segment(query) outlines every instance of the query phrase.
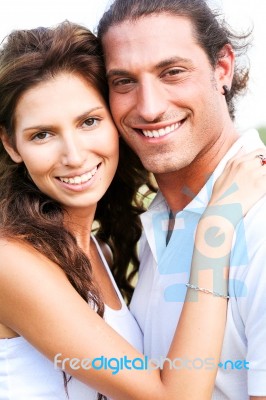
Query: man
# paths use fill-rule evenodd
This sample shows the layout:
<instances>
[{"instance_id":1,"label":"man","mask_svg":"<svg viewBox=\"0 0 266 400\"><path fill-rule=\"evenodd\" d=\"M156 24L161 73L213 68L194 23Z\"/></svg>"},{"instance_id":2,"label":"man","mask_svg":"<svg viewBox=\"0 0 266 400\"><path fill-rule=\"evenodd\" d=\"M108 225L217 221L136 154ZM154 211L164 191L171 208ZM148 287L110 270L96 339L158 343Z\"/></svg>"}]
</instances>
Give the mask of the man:
<instances>
[{"instance_id":1,"label":"man","mask_svg":"<svg viewBox=\"0 0 266 400\"><path fill-rule=\"evenodd\" d=\"M154 174L160 190L149 209L142 217L144 232L140 245L140 270L139 279L131 304L131 309L144 332L144 350L149 357L160 359L167 354L184 301L192 255L193 237L198 221L208 202L214 182L221 173L227 161L241 149L248 151L263 146L256 132L252 131L240 137L233 123L234 115L233 98L245 88L248 73L235 67L235 56L241 47L241 38L234 36L222 22L218 20L203 0L116 0L100 21L98 33L103 46L110 92L110 103L114 119L123 138L139 157L145 168ZM223 349L213 399L251 400L266 400L266 233L261 221L266 221L266 199L262 198L245 218L245 222L238 227L235 242L231 253L228 316ZM208 269L208 260L203 258L207 247L217 253L217 266L222 253L224 238L217 235L214 228L206 234L206 247L197 250ZM178 368L207 368L208 360L201 360L195 354L195 360L178 360ZM212 275L222 283L223 277L218 268ZM264 168L265 159L258 158L258 168Z\"/></svg>"}]
</instances>

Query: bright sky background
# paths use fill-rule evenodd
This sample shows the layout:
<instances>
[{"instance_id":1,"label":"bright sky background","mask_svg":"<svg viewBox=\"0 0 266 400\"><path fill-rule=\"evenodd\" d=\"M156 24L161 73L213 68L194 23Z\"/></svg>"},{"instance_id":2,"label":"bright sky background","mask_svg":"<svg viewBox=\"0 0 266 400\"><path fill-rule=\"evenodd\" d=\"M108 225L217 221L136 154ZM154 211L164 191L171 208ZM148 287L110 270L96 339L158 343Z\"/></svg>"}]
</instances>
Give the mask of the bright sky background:
<instances>
[{"instance_id":1,"label":"bright sky background","mask_svg":"<svg viewBox=\"0 0 266 400\"><path fill-rule=\"evenodd\" d=\"M265 46L266 38L266 21L265 0L209 0L209 3L216 8L222 7L228 21L234 29L241 30L254 26L253 37L253 45L249 52L249 56L251 69L251 78L247 95L238 102L237 124L240 130L252 127L266 126L266 92L266 50ZM39 26L50 26L67 19L88 26L92 31L96 28L98 20L108 5L113 0L46 0L41 2L34 0L2 0L0 15L0 40L13 29L32 28Z\"/></svg>"}]
</instances>

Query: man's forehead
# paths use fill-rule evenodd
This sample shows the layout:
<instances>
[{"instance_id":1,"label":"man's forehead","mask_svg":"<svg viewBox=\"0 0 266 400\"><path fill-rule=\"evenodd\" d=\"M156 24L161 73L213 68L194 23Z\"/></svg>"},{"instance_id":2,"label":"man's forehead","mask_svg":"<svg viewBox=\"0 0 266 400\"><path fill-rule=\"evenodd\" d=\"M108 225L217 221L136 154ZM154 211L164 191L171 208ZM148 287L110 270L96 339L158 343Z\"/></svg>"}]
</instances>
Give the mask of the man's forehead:
<instances>
[{"instance_id":1,"label":"man's forehead","mask_svg":"<svg viewBox=\"0 0 266 400\"><path fill-rule=\"evenodd\" d=\"M183 61L188 62L191 58L191 54L201 50L194 36L190 22L187 18L164 15L162 20L159 16L151 16L142 18L133 23L126 21L110 28L103 38L103 45L105 56L106 65L108 70L113 68L123 70L131 69L131 65L140 69L143 65L148 65L153 68L159 68L171 63ZM167 23L164 19L167 18Z\"/></svg>"},{"instance_id":2,"label":"man's forehead","mask_svg":"<svg viewBox=\"0 0 266 400\"><path fill-rule=\"evenodd\" d=\"M142 37L144 44L146 41L145 39L151 35L155 32L163 35L165 31L167 31L170 29L176 28L176 30L183 29L187 30L191 35L193 31L192 23L188 17L171 14L163 13L158 14L152 14L143 16L135 20L125 20L109 27L107 31L104 35L102 39L104 45L108 39L114 40L123 43L134 40L138 34ZM147 30L147 26L149 26L150 30Z\"/></svg>"}]
</instances>

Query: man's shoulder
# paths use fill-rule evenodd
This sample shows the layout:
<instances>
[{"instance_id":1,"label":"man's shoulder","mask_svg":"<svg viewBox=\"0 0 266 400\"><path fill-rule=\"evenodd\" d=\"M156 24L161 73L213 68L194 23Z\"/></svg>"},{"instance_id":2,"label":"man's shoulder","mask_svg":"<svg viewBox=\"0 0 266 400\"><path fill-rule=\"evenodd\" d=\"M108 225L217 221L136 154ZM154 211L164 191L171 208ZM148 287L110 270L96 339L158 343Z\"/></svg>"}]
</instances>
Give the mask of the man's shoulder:
<instances>
[{"instance_id":1,"label":"man's shoulder","mask_svg":"<svg viewBox=\"0 0 266 400\"><path fill-rule=\"evenodd\" d=\"M264 249L266 256L266 230L264 224L266 220L266 196L265 196L253 206L247 214L244 219L244 229L245 241L249 250L250 256L254 255L259 249Z\"/></svg>"},{"instance_id":2,"label":"man's shoulder","mask_svg":"<svg viewBox=\"0 0 266 400\"><path fill-rule=\"evenodd\" d=\"M247 214L244 219L247 226L248 227L253 228L257 226L258 223L261 228L266 228L262 225L266 220L266 195L256 203L250 210ZM266 229L263 229L265 233L266 233Z\"/></svg>"}]
</instances>

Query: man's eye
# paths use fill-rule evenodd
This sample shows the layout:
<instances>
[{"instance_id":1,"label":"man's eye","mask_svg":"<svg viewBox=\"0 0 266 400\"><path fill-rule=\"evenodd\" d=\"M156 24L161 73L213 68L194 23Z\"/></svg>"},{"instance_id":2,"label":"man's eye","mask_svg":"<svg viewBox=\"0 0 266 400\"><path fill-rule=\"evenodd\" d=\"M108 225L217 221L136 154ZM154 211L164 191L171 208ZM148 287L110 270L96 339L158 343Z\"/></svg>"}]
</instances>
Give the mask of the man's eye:
<instances>
[{"instance_id":1,"label":"man's eye","mask_svg":"<svg viewBox=\"0 0 266 400\"><path fill-rule=\"evenodd\" d=\"M183 72L183 70L178 68L174 68L174 69L169 70L164 73L163 75L166 76L174 76L178 75Z\"/></svg>"},{"instance_id":2,"label":"man's eye","mask_svg":"<svg viewBox=\"0 0 266 400\"><path fill-rule=\"evenodd\" d=\"M113 81L113 85L115 86L119 86L128 85L133 83L133 80L129 78L120 78L122 79L117 79Z\"/></svg>"}]
</instances>

